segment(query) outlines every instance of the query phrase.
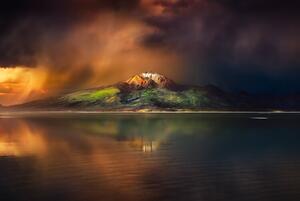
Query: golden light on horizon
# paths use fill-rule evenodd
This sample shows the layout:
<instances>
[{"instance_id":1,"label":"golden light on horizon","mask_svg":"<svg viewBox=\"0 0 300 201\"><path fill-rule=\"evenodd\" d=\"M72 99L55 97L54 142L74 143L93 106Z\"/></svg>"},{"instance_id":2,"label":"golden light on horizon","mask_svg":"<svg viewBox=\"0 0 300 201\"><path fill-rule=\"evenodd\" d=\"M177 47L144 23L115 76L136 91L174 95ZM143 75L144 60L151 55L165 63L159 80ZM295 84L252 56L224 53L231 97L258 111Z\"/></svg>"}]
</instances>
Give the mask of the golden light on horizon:
<instances>
[{"instance_id":1,"label":"golden light on horizon","mask_svg":"<svg viewBox=\"0 0 300 201\"><path fill-rule=\"evenodd\" d=\"M0 103L4 105L12 105L21 103L27 100L33 99L42 96L46 94L46 90L43 86L46 79L46 72L39 68L35 68L17 67L19 66L11 68L0 68Z\"/></svg>"}]
</instances>

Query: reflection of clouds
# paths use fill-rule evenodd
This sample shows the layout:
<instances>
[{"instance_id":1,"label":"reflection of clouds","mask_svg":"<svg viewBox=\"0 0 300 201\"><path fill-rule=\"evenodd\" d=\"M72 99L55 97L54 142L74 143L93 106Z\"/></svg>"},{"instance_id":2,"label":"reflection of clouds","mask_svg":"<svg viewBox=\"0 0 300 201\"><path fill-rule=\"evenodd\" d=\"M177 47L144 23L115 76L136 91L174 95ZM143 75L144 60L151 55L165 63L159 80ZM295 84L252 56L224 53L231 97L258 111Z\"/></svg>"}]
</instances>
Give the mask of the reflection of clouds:
<instances>
[{"instance_id":1,"label":"reflection of clouds","mask_svg":"<svg viewBox=\"0 0 300 201\"><path fill-rule=\"evenodd\" d=\"M86 186L91 186L85 183L90 180L94 181L95 188L102 188L103 184L100 182L105 182L105 188L112 189L122 196L130 198L142 195L151 199L152 195L147 193L143 187L145 185L143 181L146 174L155 174L161 164L156 161L165 157L163 153L159 152L159 148L167 142L170 135L175 132L185 134L191 132L191 124L180 123L182 120L164 120L160 118L147 118L141 117L120 118L116 117L94 118L38 118L34 118L12 119L0 119L0 125L6 125L0 128L0 156L6 156L18 158L29 156L38 162L31 164L36 171L33 175L44 175L40 179L44 182L56 185L57 180L52 176L61 176L70 179L72 184L79 181ZM155 155L145 153L155 152Z\"/></svg>"},{"instance_id":2,"label":"reflection of clouds","mask_svg":"<svg viewBox=\"0 0 300 201\"><path fill-rule=\"evenodd\" d=\"M14 143L6 142L0 142L0 156L12 156L10 155L14 156L18 155L18 150L17 152L16 147Z\"/></svg>"},{"instance_id":3,"label":"reflection of clouds","mask_svg":"<svg viewBox=\"0 0 300 201\"><path fill-rule=\"evenodd\" d=\"M83 153L92 153L105 150L113 150L107 146L107 141L111 144L118 143L130 145L126 149L137 149L142 152L150 152L155 151L163 144L168 141L171 134L191 134L198 130L206 131L207 127L204 123L200 123L189 119L171 119L136 117L128 118L90 118L84 119L66 118L62 121L59 119L33 119L29 120L23 119L4 118L0 119L1 126L0 131L0 156L22 156L29 155L44 156L56 152L69 154L74 148ZM101 148L94 143L102 143Z\"/></svg>"},{"instance_id":4,"label":"reflection of clouds","mask_svg":"<svg viewBox=\"0 0 300 201\"><path fill-rule=\"evenodd\" d=\"M147 172L151 172L160 164L154 163L147 163L143 160L144 155L142 151L149 151L148 140L143 144L139 143L139 151L136 153L130 139L125 136L120 138L119 124L110 120L108 121L85 121L70 119L35 119L0 119L0 125L6 125L0 128L0 160L2 156L20 158L30 156L38 161L33 165L37 175L43 174L43 180L49 183L57 181L53 177L53 173L49 172L49 168L56 171L54 175L63 175L68 178L76 177L78 175L83 175L95 181L96 185L100 180L105 182L105 187L112 189L122 195L127 197L136 196L144 193L140 190L137 190L142 176ZM134 136L132 139L136 142L138 137ZM156 149L153 143L152 150Z\"/></svg>"},{"instance_id":5,"label":"reflection of clouds","mask_svg":"<svg viewBox=\"0 0 300 201\"><path fill-rule=\"evenodd\" d=\"M9 120L5 120L1 119L1 124L4 125L0 131L1 134L0 139L0 156L16 156L37 155L41 155L45 153L47 148L46 142L41 133L40 134L41 130L32 130L26 123L14 120L13 124L10 123ZM5 129L5 127L9 127L9 129Z\"/></svg>"}]
</instances>

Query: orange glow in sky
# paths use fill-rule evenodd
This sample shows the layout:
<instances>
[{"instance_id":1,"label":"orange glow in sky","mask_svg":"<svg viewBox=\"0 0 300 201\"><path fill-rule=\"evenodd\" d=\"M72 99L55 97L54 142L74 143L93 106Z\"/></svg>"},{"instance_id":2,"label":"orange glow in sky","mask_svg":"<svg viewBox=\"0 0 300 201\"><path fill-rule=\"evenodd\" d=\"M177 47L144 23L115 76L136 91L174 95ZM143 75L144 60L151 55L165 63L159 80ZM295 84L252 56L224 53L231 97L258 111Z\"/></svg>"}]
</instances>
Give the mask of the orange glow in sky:
<instances>
[{"instance_id":1,"label":"orange glow in sky","mask_svg":"<svg viewBox=\"0 0 300 201\"><path fill-rule=\"evenodd\" d=\"M43 88L43 84L46 78L46 73L39 69L35 69L20 67L15 67L13 68L0 68L0 103L4 105L11 105L20 103L24 101L24 100L28 100L43 96L48 92Z\"/></svg>"},{"instance_id":2,"label":"orange glow in sky","mask_svg":"<svg viewBox=\"0 0 300 201\"><path fill-rule=\"evenodd\" d=\"M158 72L176 80L181 77L181 73L182 59L177 53L168 48L164 48L146 47L142 42L145 36L160 32L157 28L148 25L138 20L126 16L107 13L103 13L98 17L87 23L78 24L57 42L49 41L42 41L40 45L47 47L34 56L35 66L22 66L10 67L0 66L0 104L5 105L14 105L49 96L59 95L62 93L75 90L112 84L125 80L134 75L149 71Z\"/></svg>"}]
</instances>

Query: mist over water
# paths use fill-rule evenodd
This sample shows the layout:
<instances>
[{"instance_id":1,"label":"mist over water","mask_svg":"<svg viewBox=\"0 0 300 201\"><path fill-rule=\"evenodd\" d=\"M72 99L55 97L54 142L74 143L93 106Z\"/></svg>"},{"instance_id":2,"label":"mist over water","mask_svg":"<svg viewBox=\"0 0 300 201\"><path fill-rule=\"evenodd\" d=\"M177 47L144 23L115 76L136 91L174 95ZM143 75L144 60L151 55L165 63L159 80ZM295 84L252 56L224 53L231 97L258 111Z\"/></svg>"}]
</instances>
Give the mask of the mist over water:
<instances>
[{"instance_id":1,"label":"mist over water","mask_svg":"<svg viewBox=\"0 0 300 201\"><path fill-rule=\"evenodd\" d=\"M90 115L51 115L36 115L0 116L0 200L83 200L131 200L135 201L158 200L222 200L264 200L300 200L300 145L300 127L299 122L300 116L296 114L271 114L262 116L257 114L159 114L129 115L122 114Z\"/></svg>"}]
</instances>

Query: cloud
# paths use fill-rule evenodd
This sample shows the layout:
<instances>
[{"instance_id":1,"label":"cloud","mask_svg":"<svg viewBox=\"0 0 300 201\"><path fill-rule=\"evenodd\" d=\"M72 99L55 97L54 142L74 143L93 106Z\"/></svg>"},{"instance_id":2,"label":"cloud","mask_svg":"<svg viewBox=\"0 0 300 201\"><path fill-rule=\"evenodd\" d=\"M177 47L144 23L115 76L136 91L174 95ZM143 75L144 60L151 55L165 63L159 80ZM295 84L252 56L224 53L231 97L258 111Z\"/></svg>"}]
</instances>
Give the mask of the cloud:
<instances>
[{"instance_id":1,"label":"cloud","mask_svg":"<svg viewBox=\"0 0 300 201\"><path fill-rule=\"evenodd\" d=\"M46 77L46 73L41 69L36 68L32 69L28 68L17 67L15 68L0 68L0 103L6 105L10 105L19 103L25 100L31 100L35 98L43 98L45 94L44 85Z\"/></svg>"},{"instance_id":2,"label":"cloud","mask_svg":"<svg viewBox=\"0 0 300 201\"><path fill-rule=\"evenodd\" d=\"M44 41L49 41L53 42L58 39L64 37L67 32L75 26L87 22L92 21L104 12L128 13L138 5L138 0L132 0L125 1L117 0L104 1L98 0L49 0L45 1L26 0L18 2L18 6L16 6L15 1L5 1L1 3L0 13L0 24L1 28L0 39L0 52L2 53L0 57L0 66L6 66L25 65L32 66L36 65L36 54L38 54L42 47Z\"/></svg>"},{"instance_id":3,"label":"cloud","mask_svg":"<svg viewBox=\"0 0 300 201\"><path fill-rule=\"evenodd\" d=\"M4 1L0 9L0 24L1 28L0 39L0 66L12 67L23 66L42 69L47 75L43 83L51 91L57 92L79 88L111 83L124 79L133 74L146 70L158 71L184 83L202 84L214 83L233 90L236 86L242 86L246 88L252 88L257 77L265 77L272 81L270 85L278 86L279 82L275 77L279 76L281 81L288 81L299 66L299 28L300 18L297 10L299 3L292 0L282 2L278 0L272 1L202 0L56 0L49 1L23 0L17 8L14 1ZM246 75L251 76L251 83L245 83L239 79L232 80L232 75L242 77ZM260 91L260 86L255 85L254 91Z\"/></svg>"},{"instance_id":4,"label":"cloud","mask_svg":"<svg viewBox=\"0 0 300 201\"><path fill-rule=\"evenodd\" d=\"M53 26L47 26L35 18L31 18L21 21L24 25L16 25L14 30L7 36L2 45L8 44L6 50L9 53L1 57L1 66L20 69L19 65L28 66L27 70L39 69L46 74L45 78L38 84L43 90L47 89L48 95L52 95L76 89L114 83L127 78L133 74L151 70L173 75L179 70L180 58L174 52L162 50L154 51L145 48L140 42L144 36L155 31L154 27L149 27L142 21L124 13L116 13L107 11L103 11L94 17L87 20L79 21L75 24L72 23L65 27L59 27L54 22ZM26 96L16 99L13 103L26 101L33 98L31 92ZM19 73L9 72L19 77L25 76ZM24 91L36 90L32 88L24 87ZM166 66L172 66L172 68L162 69ZM7 105L13 102L5 101ZM32 76L38 76L34 72ZM28 39L23 37L28 35ZM33 51L26 51L29 49Z\"/></svg>"},{"instance_id":5,"label":"cloud","mask_svg":"<svg viewBox=\"0 0 300 201\"><path fill-rule=\"evenodd\" d=\"M299 26L296 25L300 23L300 16L296 8L299 3L295 1L253 1L220 0L212 1L201 0L187 1L183 0L171 1L145 0L148 6L148 10L151 14L145 17L145 21L151 26L157 28L157 31L151 35L144 36L144 45L150 48L166 48L175 50L185 58L186 64L186 77L196 83L202 83L213 82L217 84L231 83L231 75L230 71L234 71L237 76L247 74L254 76L263 75L270 77L281 75L293 74L294 69L300 64L299 57L299 53L300 41L298 36L300 32ZM232 88L240 83L236 82L227 88ZM276 78L273 84L276 85ZM284 79L289 79L288 76Z\"/></svg>"}]
</instances>

